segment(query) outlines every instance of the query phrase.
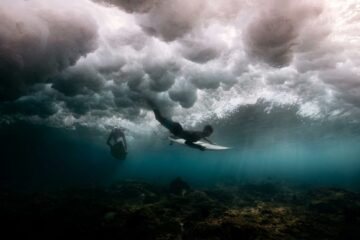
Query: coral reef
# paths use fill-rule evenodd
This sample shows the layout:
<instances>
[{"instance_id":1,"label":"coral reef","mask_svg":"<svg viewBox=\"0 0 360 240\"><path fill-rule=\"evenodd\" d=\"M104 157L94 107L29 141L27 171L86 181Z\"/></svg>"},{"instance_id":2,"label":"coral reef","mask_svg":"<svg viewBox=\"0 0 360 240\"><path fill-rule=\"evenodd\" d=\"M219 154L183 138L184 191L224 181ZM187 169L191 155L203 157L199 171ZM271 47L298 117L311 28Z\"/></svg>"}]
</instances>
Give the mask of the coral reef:
<instances>
[{"instance_id":1,"label":"coral reef","mask_svg":"<svg viewBox=\"0 0 360 240\"><path fill-rule=\"evenodd\" d=\"M238 183L229 183L206 187L193 188L181 178L177 178L167 186L154 185L142 182L128 180L115 183L107 187L92 187L46 191L38 193L15 192L5 188L0 190L0 212L3 234L9 234L13 237L35 236L39 238L67 238L75 236L90 239L154 239L163 240L167 239L184 240L191 239L206 240L233 239L360 239L360 195L343 189L331 188L317 188L293 186L278 182Z\"/></svg>"}]
</instances>

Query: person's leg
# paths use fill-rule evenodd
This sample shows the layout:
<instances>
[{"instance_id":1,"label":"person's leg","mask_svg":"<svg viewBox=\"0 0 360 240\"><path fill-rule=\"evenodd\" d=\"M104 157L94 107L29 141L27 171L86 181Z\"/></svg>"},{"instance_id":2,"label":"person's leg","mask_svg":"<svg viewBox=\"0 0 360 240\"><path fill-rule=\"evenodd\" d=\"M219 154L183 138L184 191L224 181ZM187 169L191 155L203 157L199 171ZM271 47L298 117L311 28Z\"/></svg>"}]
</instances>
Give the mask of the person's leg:
<instances>
[{"instance_id":1,"label":"person's leg","mask_svg":"<svg viewBox=\"0 0 360 240\"><path fill-rule=\"evenodd\" d=\"M171 124L171 121L168 119L167 119L161 115L160 111L158 109L154 109L153 111L156 119L158 121L164 126L166 127Z\"/></svg>"},{"instance_id":2,"label":"person's leg","mask_svg":"<svg viewBox=\"0 0 360 240\"><path fill-rule=\"evenodd\" d=\"M171 121L171 120L164 117L163 117L159 111L160 110L155 109L153 110L156 120L160 122L160 124L164 126L166 128L172 133L177 136L182 129L181 125L179 123Z\"/></svg>"}]
</instances>

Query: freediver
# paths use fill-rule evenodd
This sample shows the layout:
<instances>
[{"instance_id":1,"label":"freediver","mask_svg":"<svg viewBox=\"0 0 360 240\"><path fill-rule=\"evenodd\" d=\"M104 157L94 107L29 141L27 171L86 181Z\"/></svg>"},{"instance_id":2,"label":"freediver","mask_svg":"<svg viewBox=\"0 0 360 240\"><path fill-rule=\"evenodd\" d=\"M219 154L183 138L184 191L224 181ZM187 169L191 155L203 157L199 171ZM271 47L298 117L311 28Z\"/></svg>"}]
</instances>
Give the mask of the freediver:
<instances>
[{"instance_id":1,"label":"freediver","mask_svg":"<svg viewBox=\"0 0 360 240\"><path fill-rule=\"evenodd\" d=\"M171 119L168 119L161 115L160 111L158 109L155 105L150 102L149 105L151 106L154 113L156 119L159 123L170 131L175 137L184 139L185 140L185 144L193 148L200 149L198 150L204 151L205 147L202 146L195 143L196 142L202 139L206 141L211 144L213 144L207 137L211 135L213 133L213 129L211 125L206 125L203 129L203 131L192 131L184 130L180 123L172 121Z\"/></svg>"},{"instance_id":2,"label":"freediver","mask_svg":"<svg viewBox=\"0 0 360 240\"><path fill-rule=\"evenodd\" d=\"M116 128L112 130L107 140L107 144L110 148L111 152L111 155L115 158L120 159L118 160L123 160L126 158L127 152L127 144L126 140L125 135L121 129L117 128Z\"/></svg>"}]
</instances>

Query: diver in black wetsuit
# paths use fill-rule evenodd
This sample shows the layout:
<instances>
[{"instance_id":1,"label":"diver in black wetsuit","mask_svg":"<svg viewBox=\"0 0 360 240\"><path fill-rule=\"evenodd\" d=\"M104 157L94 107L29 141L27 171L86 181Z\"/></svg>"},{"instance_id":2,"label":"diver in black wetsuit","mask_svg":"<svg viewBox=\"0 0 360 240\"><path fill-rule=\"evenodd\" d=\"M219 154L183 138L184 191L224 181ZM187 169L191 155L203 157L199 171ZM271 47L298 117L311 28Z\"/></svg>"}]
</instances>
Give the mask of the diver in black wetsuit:
<instances>
[{"instance_id":1,"label":"diver in black wetsuit","mask_svg":"<svg viewBox=\"0 0 360 240\"><path fill-rule=\"evenodd\" d=\"M191 147L204 151L205 149L204 147L194 143L194 142L198 141L202 139L210 143L212 143L211 141L206 138L211 135L213 131L213 130L212 126L208 125L204 127L203 131L188 131L183 129L180 123L176 122L173 121L162 116L159 110L155 108L154 107L153 111L157 120L175 136L179 138L185 139L185 144Z\"/></svg>"},{"instance_id":2,"label":"diver in black wetsuit","mask_svg":"<svg viewBox=\"0 0 360 240\"><path fill-rule=\"evenodd\" d=\"M122 130L118 128L114 128L116 129L113 129L109 136L107 140L107 145L110 147L112 156L120 160L124 160L126 158L127 152L127 144L125 136Z\"/></svg>"}]
</instances>

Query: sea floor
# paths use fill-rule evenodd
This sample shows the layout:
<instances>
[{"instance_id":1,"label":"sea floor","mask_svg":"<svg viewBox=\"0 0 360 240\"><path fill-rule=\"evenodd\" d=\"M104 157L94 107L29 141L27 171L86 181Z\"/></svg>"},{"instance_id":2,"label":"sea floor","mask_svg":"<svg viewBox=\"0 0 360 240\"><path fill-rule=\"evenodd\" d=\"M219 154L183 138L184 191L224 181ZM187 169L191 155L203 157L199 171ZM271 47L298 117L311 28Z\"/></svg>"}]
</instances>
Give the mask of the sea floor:
<instances>
[{"instance_id":1,"label":"sea floor","mask_svg":"<svg viewBox=\"0 0 360 240\"><path fill-rule=\"evenodd\" d=\"M80 237L84 239L201 239L207 240L228 239L360 239L360 194L337 188L315 188L307 186L299 186L269 181L253 183L233 183L219 184L209 187L192 187L182 179L178 178L166 185L156 185L134 180L121 181L107 187L89 187L43 191L35 193L16 192L3 188L0 192L0 216L2 235L11 233L11 238L22 237L49 238L47 239Z\"/></svg>"}]
</instances>

